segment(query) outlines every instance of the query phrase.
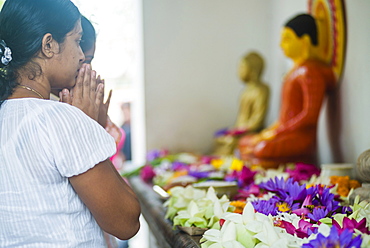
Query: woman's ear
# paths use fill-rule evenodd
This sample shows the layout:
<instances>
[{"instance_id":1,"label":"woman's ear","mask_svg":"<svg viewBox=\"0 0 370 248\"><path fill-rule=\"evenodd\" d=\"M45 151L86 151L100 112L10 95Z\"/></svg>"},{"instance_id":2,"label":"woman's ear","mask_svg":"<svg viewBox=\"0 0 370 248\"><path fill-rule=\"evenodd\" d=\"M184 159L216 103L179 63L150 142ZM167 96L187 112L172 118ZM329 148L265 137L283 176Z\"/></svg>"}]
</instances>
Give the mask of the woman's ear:
<instances>
[{"instance_id":1,"label":"woman's ear","mask_svg":"<svg viewBox=\"0 0 370 248\"><path fill-rule=\"evenodd\" d=\"M55 54L59 52L59 43L55 41L50 33L48 33L44 35L42 41L42 46L41 51L44 56L48 58L52 58L54 55Z\"/></svg>"}]
</instances>

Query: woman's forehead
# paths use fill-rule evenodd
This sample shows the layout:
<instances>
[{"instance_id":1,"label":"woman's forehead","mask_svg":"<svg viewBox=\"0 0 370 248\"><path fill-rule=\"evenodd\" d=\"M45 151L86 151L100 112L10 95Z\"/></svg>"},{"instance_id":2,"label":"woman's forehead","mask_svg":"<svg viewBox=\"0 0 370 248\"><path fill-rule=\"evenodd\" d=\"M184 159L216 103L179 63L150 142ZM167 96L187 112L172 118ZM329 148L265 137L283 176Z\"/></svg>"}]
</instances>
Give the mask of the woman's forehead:
<instances>
[{"instance_id":1,"label":"woman's forehead","mask_svg":"<svg viewBox=\"0 0 370 248\"><path fill-rule=\"evenodd\" d=\"M69 32L69 35L73 35L77 34L78 35L82 35L83 33L82 27L81 24L81 20L79 19L76 23L76 24L72 31Z\"/></svg>"}]
</instances>

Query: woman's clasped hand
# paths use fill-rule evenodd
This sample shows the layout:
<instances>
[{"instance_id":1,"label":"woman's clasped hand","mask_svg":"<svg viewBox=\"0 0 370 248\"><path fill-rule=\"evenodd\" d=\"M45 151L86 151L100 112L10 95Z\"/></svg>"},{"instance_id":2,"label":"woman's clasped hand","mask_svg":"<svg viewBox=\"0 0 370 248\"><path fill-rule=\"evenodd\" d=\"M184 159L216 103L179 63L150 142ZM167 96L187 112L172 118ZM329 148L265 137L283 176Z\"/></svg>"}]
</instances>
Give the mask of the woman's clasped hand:
<instances>
[{"instance_id":1,"label":"woman's clasped hand","mask_svg":"<svg viewBox=\"0 0 370 248\"><path fill-rule=\"evenodd\" d=\"M94 120L98 121L99 117L99 110L104 100L104 83L101 82L100 77L97 77L97 72L91 69L91 65L87 64L83 64L79 71L76 81L75 85L70 91L66 88L60 92L60 101L63 102L68 103L82 110L86 114Z\"/></svg>"}]
</instances>

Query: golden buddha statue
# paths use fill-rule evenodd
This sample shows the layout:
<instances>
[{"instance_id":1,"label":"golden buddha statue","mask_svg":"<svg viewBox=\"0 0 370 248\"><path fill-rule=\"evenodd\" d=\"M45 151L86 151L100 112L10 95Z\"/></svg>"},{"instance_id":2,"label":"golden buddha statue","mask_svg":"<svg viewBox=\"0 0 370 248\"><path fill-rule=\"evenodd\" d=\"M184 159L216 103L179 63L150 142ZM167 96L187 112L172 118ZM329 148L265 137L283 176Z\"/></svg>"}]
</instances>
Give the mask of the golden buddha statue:
<instances>
[{"instance_id":1,"label":"golden buddha statue","mask_svg":"<svg viewBox=\"0 0 370 248\"><path fill-rule=\"evenodd\" d=\"M241 158L254 164L258 164L266 168L276 167L283 163L297 162L316 163L316 146L317 124L321 106L327 90L332 88L335 84L336 79L332 69L329 65L318 58L317 49L318 42L317 35L317 28L315 20L311 15L305 14L301 14L288 21L282 30L280 45L286 56L292 60L294 64L292 68L284 78L279 118L274 124L257 134L244 136L239 141L238 146Z\"/></svg>"},{"instance_id":2,"label":"golden buddha statue","mask_svg":"<svg viewBox=\"0 0 370 248\"><path fill-rule=\"evenodd\" d=\"M262 57L256 52L250 52L241 59L238 72L240 79L247 85L240 95L239 104L239 109L236 121L234 127L217 132L215 140L215 149L214 154L219 155L232 155L240 137L246 133L257 132L262 130L268 106L269 88L266 84L261 81L261 77L264 67L264 62Z\"/></svg>"}]
</instances>

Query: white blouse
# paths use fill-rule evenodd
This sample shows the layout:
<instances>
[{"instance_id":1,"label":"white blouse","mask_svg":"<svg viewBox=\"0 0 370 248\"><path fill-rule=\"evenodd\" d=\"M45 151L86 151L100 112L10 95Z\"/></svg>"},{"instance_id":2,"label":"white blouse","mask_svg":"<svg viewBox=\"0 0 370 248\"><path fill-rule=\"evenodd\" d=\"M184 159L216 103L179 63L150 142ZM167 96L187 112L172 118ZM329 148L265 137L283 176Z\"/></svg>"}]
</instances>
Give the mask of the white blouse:
<instances>
[{"instance_id":1,"label":"white blouse","mask_svg":"<svg viewBox=\"0 0 370 248\"><path fill-rule=\"evenodd\" d=\"M73 189L68 179L69 177L83 173L114 154L116 150L114 139L96 122L90 118L77 108L64 103L32 98L6 100L0 107L0 247L51 247L55 248L60 247L106 247L102 232L92 215Z\"/></svg>"}]
</instances>

